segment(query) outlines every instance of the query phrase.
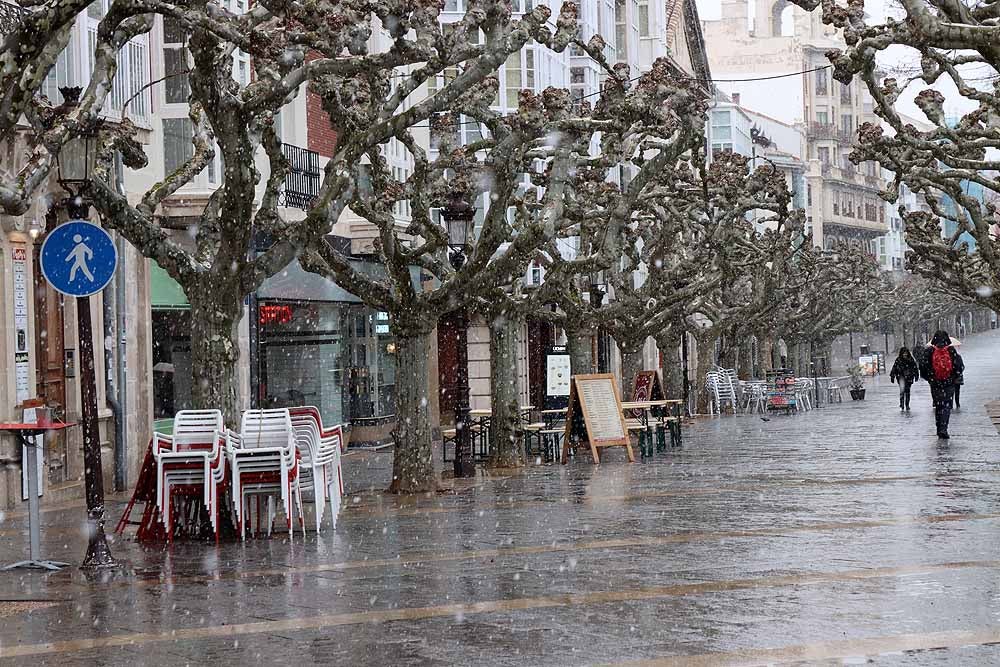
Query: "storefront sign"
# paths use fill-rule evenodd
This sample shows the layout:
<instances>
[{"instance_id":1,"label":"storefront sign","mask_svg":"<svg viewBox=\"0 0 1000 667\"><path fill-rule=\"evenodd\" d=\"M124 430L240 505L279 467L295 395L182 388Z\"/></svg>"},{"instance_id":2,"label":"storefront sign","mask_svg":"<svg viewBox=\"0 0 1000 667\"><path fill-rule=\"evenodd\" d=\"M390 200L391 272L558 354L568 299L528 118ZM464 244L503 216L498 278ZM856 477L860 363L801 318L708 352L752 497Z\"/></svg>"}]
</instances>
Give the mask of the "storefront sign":
<instances>
[{"instance_id":1,"label":"storefront sign","mask_svg":"<svg viewBox=\"0 0 1000 667\"><path fill-rule=\"evenodd\" d=\"M546 376L546 394L549 396L570 396L570 378L571 374L570 359L570 355L558 354L550 354L546 356L547 375Z\"/></svg>"},{"instance_id":2,"label":"storefront sign","mask_svg":"<svg viewBox=\"0 0 1000 667\"><path fill-rule=\"evenodd\" d=\"M390 333L390 326L388 322L389 318L387 312L378 311L376 315L375 334L378 335L385 335Z\"/></svg>"},{"instance_id":3,"label":"storefront sign","mask_svg":"<svg viewBox=\"0 0 1000 667\"><path fill-rule=\"evenodd\" d=\"M27 248L22 244L17 244L12 249L14 319L15 339L15 355L16 401L20 403L30 397L28 339L28 306L27 283Z\"/></svg>"},{"instance_id":4,"label":"storefront sign","mask_svg":"<svg viewBox=\"0 0 1000 667\"><path fill-rule=\"evenodd\" d=\"M613 375L609 374L573 375L566 424L566 445L563 449L562 462L568 461L568 448L585 436L595 464L601 461L597 450L602 447L621 446L625 447L629 462L635 462L626 428L620 400Z\"/></svg>"},{"instance_id":5,"label":"storefront sign","mask_svg":"<svg viewBox=\"0 0 1000 667\"><path fill-rule=\"evenodd\" d=\"M287 324L291 322L293 317L292 305L282 304L267 304L259 306L259 322L261 325L276 324Z\"/></svg>"}]
</instances>

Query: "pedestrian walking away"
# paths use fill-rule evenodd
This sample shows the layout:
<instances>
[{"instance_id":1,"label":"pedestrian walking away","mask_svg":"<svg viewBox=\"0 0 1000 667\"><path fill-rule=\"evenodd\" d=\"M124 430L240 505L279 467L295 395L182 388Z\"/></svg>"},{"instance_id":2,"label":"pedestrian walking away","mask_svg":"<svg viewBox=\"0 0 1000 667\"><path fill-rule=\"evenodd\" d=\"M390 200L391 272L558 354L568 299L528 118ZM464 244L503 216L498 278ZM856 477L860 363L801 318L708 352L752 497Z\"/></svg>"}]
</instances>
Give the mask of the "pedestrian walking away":
<instances>
[{"instance_id":1,"label":"pedestrian walking away","mask_svg":"<svg viewBox=\"0 0 1000 667\"><path fill-rule=\"evenodd\" d=\"M898 355L890 371L890 382L898 382L900 393L900 411L910 411L911 386L919 377L919 371L917 362L907 347L903 346L899 351Z\"/></svg>"},{"instance_id":2,"label":"pedestrian walking away","mask_svg":"<svg viewBox=\"0 0 1000 667\"><path fill-rule=\"evenodd\" d=\"M955 355L958 361L960 369L957 375L954 385L954 392L953 396L954 402L954 407L956 411L961 411L960 398L960 392L961 388L964 383L964 360L956 350Z\"/></svg>"},{"instance_id":3,"label":"pedestrian walking away","mask_svg":"<svg viewBox=\"0 0 1000 667\"><path fill-rule=\"evenodd\" d=\"M920 375L929 383L934 407L937 434L940 439L949 439L948 431L955 383L964 370L962 359L957 353L947 332L939 329L933 336L928 350L922 356L920 366Z\"/></svg>"}]
</instances>

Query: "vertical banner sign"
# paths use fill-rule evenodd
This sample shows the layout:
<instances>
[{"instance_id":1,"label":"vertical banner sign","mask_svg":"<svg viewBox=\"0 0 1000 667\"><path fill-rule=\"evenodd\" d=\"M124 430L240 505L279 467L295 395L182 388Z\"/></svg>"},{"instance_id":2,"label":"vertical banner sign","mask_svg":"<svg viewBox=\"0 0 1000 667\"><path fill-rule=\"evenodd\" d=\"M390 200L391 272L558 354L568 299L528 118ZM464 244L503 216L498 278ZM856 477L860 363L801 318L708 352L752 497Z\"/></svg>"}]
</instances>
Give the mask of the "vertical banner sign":
<instances>
[{"instance_id":1,"label":"vertical banner sign","mask_svg":"<svg viewBox=\"0 0 1000 667\"><path fill-rule=\"evenodd\" d=\"M30 398L28 336L28 305L27 282L27 247L23 244L15 244L12 248L13 288L15 342L14 366L15 370L16 403L20 403Z\"/></svg>"},{"instance_id":2,"label":"vertical banner sign","mask_svg":"<svg viewBox=\"0 0 1000 667\"><path fill-rule=\"evenodd\" d=\"M546 394L549 396L559 396L561 397L570 395L570 379L571 375L570 362L570 356L561 354L549 354L546 358Z\"/></svg>"}]
</instances>

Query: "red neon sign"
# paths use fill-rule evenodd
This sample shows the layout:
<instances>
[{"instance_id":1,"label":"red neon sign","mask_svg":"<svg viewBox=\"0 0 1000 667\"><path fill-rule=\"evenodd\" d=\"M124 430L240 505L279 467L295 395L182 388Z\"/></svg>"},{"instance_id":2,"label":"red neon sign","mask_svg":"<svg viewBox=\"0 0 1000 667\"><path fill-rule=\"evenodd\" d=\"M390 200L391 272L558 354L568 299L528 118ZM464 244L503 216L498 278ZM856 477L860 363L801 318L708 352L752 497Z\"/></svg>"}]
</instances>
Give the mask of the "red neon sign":
<instances>
[{"instance_id":1,"label":"red neon sign","mask_svg":"<svg viewBox=\"0 0 1000 667\"><path fill-rule=\"evenodd\" d=\"M287 324L291 322L293 314L292 306L288 305L277 305L272 304L268 305L261 305L259 308L259 322L262 325L275 324Z\"/></svg>"}]
</instances>

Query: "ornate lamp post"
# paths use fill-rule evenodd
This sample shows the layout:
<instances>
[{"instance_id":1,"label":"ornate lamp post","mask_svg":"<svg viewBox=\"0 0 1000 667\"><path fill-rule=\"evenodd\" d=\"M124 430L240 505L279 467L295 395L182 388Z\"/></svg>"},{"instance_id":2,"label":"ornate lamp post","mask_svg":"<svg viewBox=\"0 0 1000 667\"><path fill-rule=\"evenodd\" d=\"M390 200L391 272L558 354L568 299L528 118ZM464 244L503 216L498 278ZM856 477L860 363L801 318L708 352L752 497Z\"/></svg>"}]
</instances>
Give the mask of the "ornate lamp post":
<instances>
[{"instance_id":1,"label":"ornate lamp post","mask_svg":"<svg viewBox=\"0 0 1000 667\"><path fill-rule=\"evenodd\" d=\"M89 214L89 207L84 197L86 189L89 187L91 175L95 169L98 144L97 126L93 126L78 134L66 142L56 158L59 184L69 195L63 202L71 219L86 219ZM68 109L77 106L82 89L78 87L65 87L59 89L64 99L63 107Z\"/></svg>"},{"instance_id":2,"label":"ornate lamp post","mask_svg":"<svg viewBox=\"0 0 1000 667\"><path fill-rule=\"evenodd\" d=\"M115 561L107 544L104 528L104 495L97 399L95 361L90 304L90 296L76 297L80 359L80 381L85 483L88 523L88 549L82 566L86 568L114 567ZM58 181L69 195L64 204L71 219L85 219L89 213L89 207L84 197L90 184L96 160L98 134L96 125L67 142L57 156ZM63 108L72 108L79 103L80 88L61 88L64 99Z\"/></svg>"},{"instance_id":3,"label":"ornate lamp post","mask_svg":"<svg viewBox=\"0 0 1000 667\"><path fill-rule=\"evenodd\" d=\"M467 312L464 307L459 314L459 329L457 345L457 360L458 372L457 385L458 403L455 416L456 426L456 450L454 460L454 477L475 477L475 465L469 428L470 394L468 371L467 331L468 325ZM456 271L463 267L469 251L469 245L477 209L469 204L463 192L454 189L451 194L448 202L441 212L445 220L449 242L449 260Z\"/></svg>"}]
</instances>

